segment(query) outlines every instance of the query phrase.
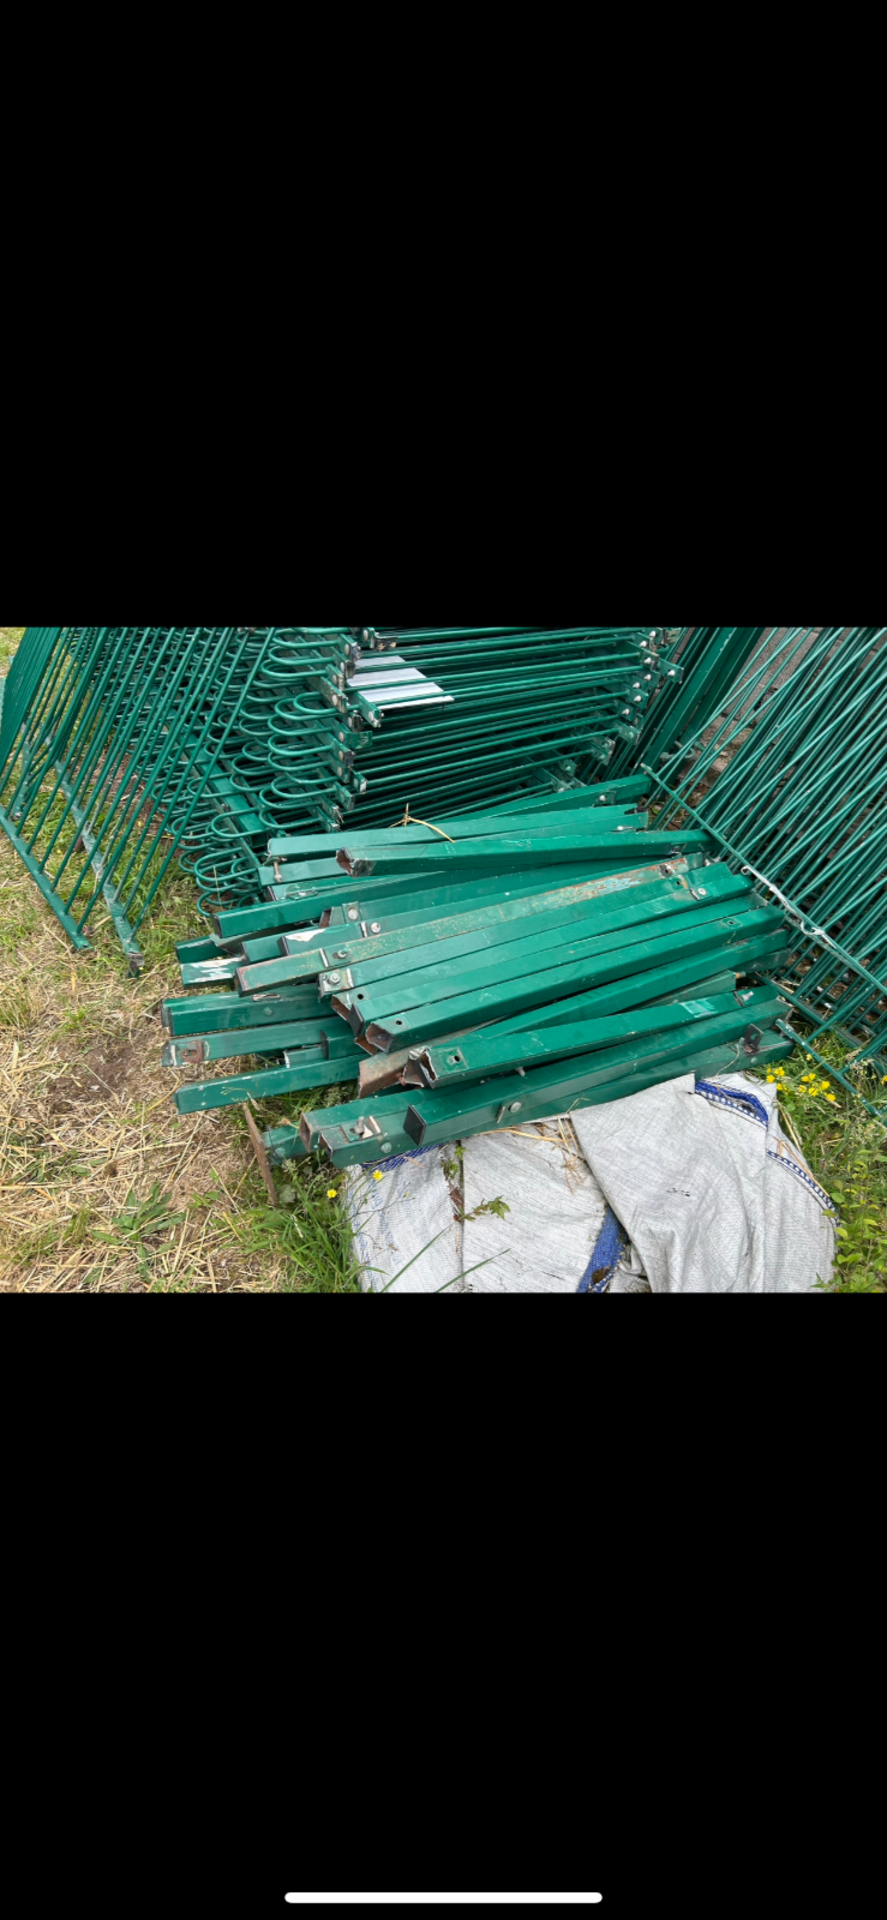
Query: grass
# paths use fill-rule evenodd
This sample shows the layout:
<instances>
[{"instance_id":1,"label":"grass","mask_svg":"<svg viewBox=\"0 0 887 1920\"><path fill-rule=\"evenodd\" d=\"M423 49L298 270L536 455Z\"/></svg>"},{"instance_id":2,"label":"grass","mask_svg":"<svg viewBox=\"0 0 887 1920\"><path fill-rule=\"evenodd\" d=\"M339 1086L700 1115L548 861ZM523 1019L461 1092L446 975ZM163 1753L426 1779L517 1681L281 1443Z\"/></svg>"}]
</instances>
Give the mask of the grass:
<instances>
[{"instance_id":1,"label":"grass","mask_svg":"<svg viewBox=\"0 0 887 1920\"><path fill-rule=\"evenodd\" d=\"M161 898L151 944L166 952L134 980L122 964L109 926L97 927L95 953L75 956L47 906L37 903L11 849L0 836L0 1292L359 1292L344 1212L327 1198L330 1172L310 1163L286 1169L278 1184L292 1204L270 1206L240 1110L179 1119L172 1102L173 1089L186 1077L161 1068L160 999L181 988L172 952L179 920L178 881L173 883L170 903ZM294 1117L279 1105L256 1113L261 1127ZM336 1090L324 1089L316 1104L327 1101Z\"/></svg>"},{"instance_id":2,"label":"grass","mask_svg":"<svg viewBox=\"0 0 887 1920\"><path fill-rule=\"evenodd\" d=\"M0 675L5 675L10 660L15 651L24 629L4 627L0 629Z\"/></svg>"},{"instance_id":3,"label":"grass","mask_svg":"<svg viewBox=\"0 0 887 1920\"><path fill-rule=\"evenodd\" d=\"M882 1293L887 1291L887 1129L803 1052L803 1043L773 1077L780 1084L780 1111L785 1129L801 1148L811 1170L836 1204L838 1242L837 1275L829 1291L840 1293ZM860 1090L871 1103L882 1101L887 1122L887 1089L870 1073L854 1067L852 1053L830 1036L817 1043L817 1051L834 1066L859 1081Z\"/></svg>"},{"instance_id":4,"label":"grass","mask_svg":"<svg viewBox=\"0 0 887 1920\"><path fill-rule=\"evenodd\" d=\"M173 866L142 934L146 967L133 979L103 907L94 922L94 952L77 955L4 836L0 833L0 1292L217 1293L359 1293L345 1210L328 1199L330 1171L308 1162L284 1169L277 1186L288 1202L272 1208L256 1165L245 1120L240 1110L180 1120L173 1105L174 1088L190 1077L162 1069L161 1000L181 990L174 945L201 930L194 885ZM5 671L22 629L0 628L0 673ZM292 1109L279 1103L255 1114L261 1127L294 1119ZM305 1105L326 1105L348 1096L329 1087Z\"/></svg>"},{"instance_id":5,"label":"grass","mask_svg":"<svg viewBox=\"0 0 887 1920\"><path fill-rule=\"evenodd\" d=\"M254 1159L244 1115L238 1110L179 1119L171 1095L184 1079L161 1068L160 1001L181 990L174 945L199 930L195 887L174 866L167 874L153 914L141 932L147 961L140 979L132 979L104 908L93 926L94 953L77 955L0 833L0 1292L215 1293L356 1293L360 1290L342 1201L330 1201L330 1169L313 1163L294 1163L278 1176L279 1205L272 1208ZM799 1052L787 1064L779 1103L816 1177L833 1196L839 1211L839 1272L835 1292L883 1292L887 1286L887 1132L834 1083L835 1105L804 1082L812 1067ZM261 1127L293 1122L292 1104L275 1102L255 1114ZM23 630L0 627L0 673L4 672ZM348 1091L332 1087L300 1099L299 1107L336 1105ZM822 1050L835 1067L849 1057L836 1041L827 1041ZM868 1084L868 1096L887 1100L887 1090Z\"/></svg>"}]
</instances>

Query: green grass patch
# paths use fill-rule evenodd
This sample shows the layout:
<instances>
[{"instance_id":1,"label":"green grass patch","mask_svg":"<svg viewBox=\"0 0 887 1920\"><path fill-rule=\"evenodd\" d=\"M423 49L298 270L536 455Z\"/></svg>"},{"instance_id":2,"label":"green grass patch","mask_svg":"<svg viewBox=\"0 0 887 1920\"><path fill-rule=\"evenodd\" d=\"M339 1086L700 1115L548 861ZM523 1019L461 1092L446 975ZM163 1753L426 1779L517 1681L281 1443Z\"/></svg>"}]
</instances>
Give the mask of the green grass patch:
<instances>
[{"instance_id":1,"label":"green grass patch","mask_svg":"<svg viewBox=\"0 0 887 1920\"><path fill-rule=\"evenodd\" d=\"M884 1106L885 1125L871 1115L836 1078L805 1053L802 1034L800 1045L783 1067L761 1077L779 1083L781 1113L790 1137L793 1131L813 1174L835 1202L838 1247L836 1275L828 1291L838 1293L884 1293L887 1289L887 1089L873 1072L855 1066L852 1051L831 1035L817 1042L817 1051L836 1070L844 1071L870 1103Z\"/></svg>"},{"instance_id":2,"label":"green grass patch","mask_svg":"<svg viewBox=\"0 0 887 1920\"><path fill-rule=\"evenodd\" d=\"M0 627L0 677L5 676L12 658L25 629L21 628Z\"/></svg>"}]
</instances>

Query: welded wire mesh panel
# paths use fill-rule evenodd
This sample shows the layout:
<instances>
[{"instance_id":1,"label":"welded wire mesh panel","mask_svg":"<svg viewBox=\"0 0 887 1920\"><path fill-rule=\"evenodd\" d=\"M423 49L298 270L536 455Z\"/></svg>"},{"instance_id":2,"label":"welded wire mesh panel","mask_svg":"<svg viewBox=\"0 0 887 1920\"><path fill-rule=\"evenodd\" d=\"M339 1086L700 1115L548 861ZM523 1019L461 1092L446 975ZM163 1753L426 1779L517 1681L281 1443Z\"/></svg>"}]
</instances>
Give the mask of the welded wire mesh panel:
<instances>
[{"instance_id":1,"label":"welded wire mesh panel","mask_svg":"<svg viewBox=\"0 0 887 1920\"><path fill-rule=\"evenodd\" d=\"M624 728L614 741L609 770L613 777L620 777L644 760L654 766L663 765L682 742L694 739L718 714L745 665L767 630L762 627L690 627L670 630L659 652L657 683L652 689L649 707L630 728Z\"/></svg>"},{"instance_id":2,"label":"welded wire mesh panel","mask_svg":"<svg viewBox=\"0 0 887 1920\"><path fill-rule=\"evenodd\" d=\"M203 835L229 797L214 790L259 671L272 655L278 630L223 627L72 627L50 630L27 630L16 663L22 676L11 723L4 716L4 754L0 769L0 822L76 946L88 945L87 925L102 900L134 965L140 960L137 934L182 839ZM255 821L256 834L267 835L267 822ZM241 798L234 787L231 806Z\"/></svg>"},{"instance_id":3,"label":"welded wire mesh panel","mask_svg":"<svg viewBox=\"0 0 887 1920\"><path fill-rule=\"evenodd\" d=\"M60 627L36 627L28 629L27 641L20 646L7 675L0 685L0 767L1 769L10 751L51 656L61 631Z\"/></svg>"},{"instance_id":4,"label":"welded wire mesh panel","mask_svg":"<svg viewBox=\"0 0 887 1920\"><path fill-rule=\"evenodd\" d=\"M887 627L772 628L729 696L723 719L713 732L690 743L690 767L683 750L661 774L670 795L664 825L691 808L721 838L736 864L750 868L768 890L786 900L795 932L794 958L786 980L793 1006L813 1023L813 1042L834 1031L857 1049L857 1060L887 1071Z\"/></svg>"}]
</instances>

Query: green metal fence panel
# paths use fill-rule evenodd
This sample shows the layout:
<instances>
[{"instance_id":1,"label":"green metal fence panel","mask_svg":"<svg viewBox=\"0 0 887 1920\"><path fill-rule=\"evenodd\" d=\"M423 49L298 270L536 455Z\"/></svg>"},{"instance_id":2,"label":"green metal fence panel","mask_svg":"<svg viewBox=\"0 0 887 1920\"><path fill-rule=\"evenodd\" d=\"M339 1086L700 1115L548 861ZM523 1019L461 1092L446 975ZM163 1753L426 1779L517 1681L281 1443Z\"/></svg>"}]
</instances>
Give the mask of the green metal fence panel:
<instances>
[{"instance_id":1,"label":"green metal fence panel","mask_svg":"<svg viewBox=\"0 0 887 1920\"><path fill-rule=\"evenodd\" d=\"M56 645L61 629L57 627L29 627L24 634L2 686L2 712L0 716L0 773L3 768Z\"/></svg>"},{"instance_id":2,"label":"green metal fence panel","mask_svg":"<svg viewBox=\"0 0 887 1920\"><path fill-rule=\"evenodd\" d=\"M709 830L732 865L753 879L761 892L778 902L793 930L793 954L782 983L788 1002L811 1024L810 1051L818 1059L817 1042L833 1032L854 1050L855 1061L883 1077L887 1069L887 627L771 628L729 694L721 721L687 741L664 769L647 764L667 803L656 824L694 823ZM837 1077L857 1095L859 1084L845 1071ZM883 1119L886 1111L867 1099L869 1109Z\"/></svg>"},{"instance_id":3,"label":"green metal fence panel","mask_svg":"<svg viewBox=\"0 0 887 1920\"><path fill-rule=\"evenodd\" d=\"M252 684L260 658L247 629L65 628L38 636L38 647L24 637L24 671L38 678L16 713L14 739L5 706L6 753L0 773L0 822L76 945L88 945L87 927L100 901L105 903L132 964L139 965L138 931L180 842L197 820L228 736Z\"/></svg>"},{"instance_id":4,"label":"green metal fence panel","mask_svg":"<svg viewBox=\"0 0 887 1920\"><path fill-rule=\"evenodd\" d=\"M671 756L681 741L710 725L746 663L767 630L762 627L689 627L671 630L657 649L657 671L648 709L613 741L609 771L617 776L642 762L658 767ZM583 777L593 777L587 767Z\"/></svg>"}]
</instances>

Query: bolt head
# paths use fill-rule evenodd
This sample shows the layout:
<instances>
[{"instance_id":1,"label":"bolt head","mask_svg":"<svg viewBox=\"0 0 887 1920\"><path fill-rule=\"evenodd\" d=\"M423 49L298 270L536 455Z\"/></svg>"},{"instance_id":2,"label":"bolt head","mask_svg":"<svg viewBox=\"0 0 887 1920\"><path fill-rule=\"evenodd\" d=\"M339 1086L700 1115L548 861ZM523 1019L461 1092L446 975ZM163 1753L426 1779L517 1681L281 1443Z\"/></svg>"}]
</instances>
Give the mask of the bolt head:
<instances>
[{"instance_id":1,"label":"bolt head","mask_svg":"<svg viewBox=\"0 0 887 1920\"><path fill-rule=\"evenodd\" d=\"M334 987L341 984L341 974L338 972L332 972L327 977L328 984Z\"/></svg>"},{"instance_id":2,"label":"bolt head","mask_svg":"<svg viewBox=\"0 0 887 1920\"><path fill-rule=\"evenodd\" d=\"M357 908L348 909L348 917L349 921L356 922L359 918L359 912Z\"/></svg>"},{"instance_id":3,"label":"bolt head","mask_svg":"<svg viewBox=\"0 0 887 1920\"><path fill-rule=\"evenodd\" d=\"M380 922L376 922L371 924L371 932L375 935L380 935L382 931L382 926Z\"/></svg>"},{"instance_id":4,"label":"bolt head","mask_svg":"<svg viewBox=\"0 0 887 1920\"><path fill-rule=\"evenodd\" d=\"M520 1102L516 1102L511 1104L509 1109L510 1113L515 1114L521 1111L522 1103Z\"/></svg>"}]
</instances>

